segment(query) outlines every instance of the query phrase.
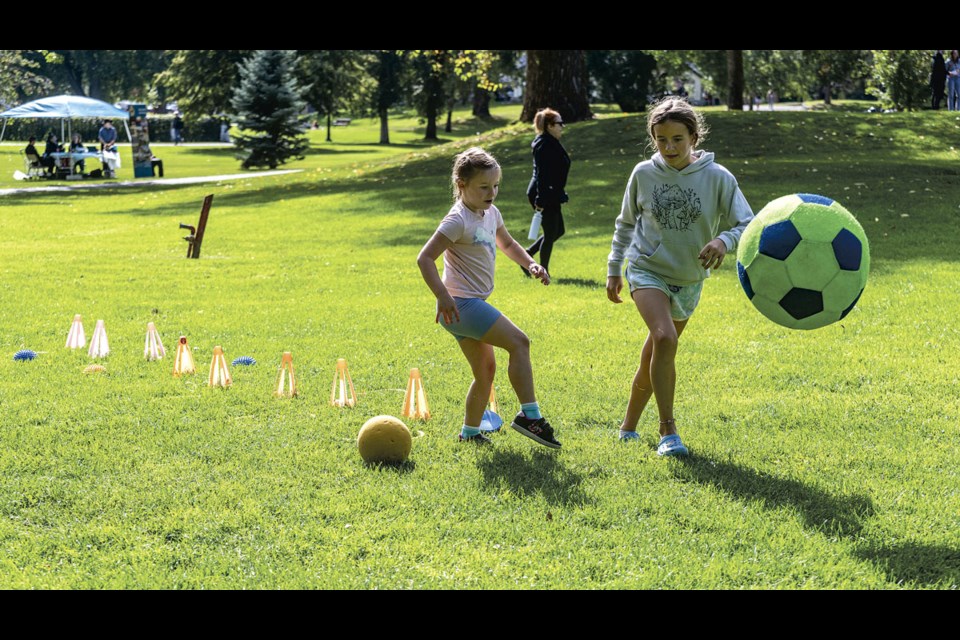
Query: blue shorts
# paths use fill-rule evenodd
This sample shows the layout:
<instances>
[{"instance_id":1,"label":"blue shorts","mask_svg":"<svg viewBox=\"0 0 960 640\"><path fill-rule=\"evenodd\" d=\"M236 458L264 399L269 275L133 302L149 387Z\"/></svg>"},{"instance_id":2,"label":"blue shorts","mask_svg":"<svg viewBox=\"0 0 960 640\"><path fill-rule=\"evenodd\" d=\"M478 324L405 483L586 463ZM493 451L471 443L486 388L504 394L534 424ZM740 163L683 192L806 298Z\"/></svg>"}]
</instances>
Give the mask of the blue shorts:
<instances>
[{"instance_id":1,"label":"blue shorts","mask_svg":"<svg viewBox=\"0 0 960 640\"><path fill-rule=\"evenodd\" d=\"M442 314L439 319L439 323L459 341L468 338L480 341L500 317L502 313L484 300L479 298L454 298L460 317L460 322L453 321L450 325L445 324Z\"/></svg>"},{"instance_id":2,"label":"blue shorts","mask_svg":"<svg viewBox=\"0 0 960 640\"><path fill-rule=\"evenodd\" d=\"M698 305L701 295L703 286L702 282L691 285L681 286L668 284L662 277L650 271L636 268L628 264L625 274L631 293L638 289L656 289L662 291L668 298L670 305L672 319L676 321L684 321L689 319Z\"/></svg>"}]
</instances>

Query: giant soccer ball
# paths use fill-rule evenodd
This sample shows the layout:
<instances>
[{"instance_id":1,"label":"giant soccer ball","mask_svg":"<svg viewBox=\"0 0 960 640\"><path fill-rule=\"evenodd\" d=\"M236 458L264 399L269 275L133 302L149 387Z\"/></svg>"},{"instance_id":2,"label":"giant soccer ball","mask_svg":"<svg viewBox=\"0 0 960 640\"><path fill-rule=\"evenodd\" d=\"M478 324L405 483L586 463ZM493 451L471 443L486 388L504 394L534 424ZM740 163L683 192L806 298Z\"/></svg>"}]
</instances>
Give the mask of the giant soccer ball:
<instances>
[{"instance_id":1,"label":"giant soccer ball","mask_svg":"<svg viewBox=\"0 0 960 640\"><path fill-rule=\"evenodd\" d=\"M820 328L843 319L857 303L866 285L870 262L869 244L862 226L843 206L827 197L810 194L795 194L779 198L766 205L747 226L740 240L737 258L737 270L744 291L755 307L767 318L785 327L804 330Z\"/></svg>"},{"instance_id":2,"label":"giant soccer ball","mask_svg":"<svg viewBox=\"0 0 960 640\"><path fill-rule=\"evenodd\" d=\"M412 448L412 435L408 427L401 421L393 416L381 415L369 419L362 427L358 435L358 448L361 456L366 463L400 464L406 461Z\"/></svg>"}]
</instances>

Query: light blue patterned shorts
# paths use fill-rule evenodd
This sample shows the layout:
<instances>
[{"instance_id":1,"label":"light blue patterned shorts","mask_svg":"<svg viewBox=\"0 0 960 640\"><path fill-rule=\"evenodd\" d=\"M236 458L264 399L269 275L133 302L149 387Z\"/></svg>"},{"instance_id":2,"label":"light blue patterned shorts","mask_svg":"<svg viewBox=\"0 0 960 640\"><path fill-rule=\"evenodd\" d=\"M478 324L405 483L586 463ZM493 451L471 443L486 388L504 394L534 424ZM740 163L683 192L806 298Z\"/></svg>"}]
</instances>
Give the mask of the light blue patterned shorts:
<instances>
[{"instance_id":1,"label":"light blue patterned shorts","mask_svg":"<svg viewBox=\"0 0 960 640\"><path fill-rule=\"evenodd\" d=\"M696 284L683 286L670 285L657 274L647 270L640 269L628 264L626 270L625 276L630 288L631 295L636 289L656 289L662 291L667 297L670 303L671 316L674 321L685 321L691 317L699 303L703 286L702 282Z\"/></svg>"}]
</instances>

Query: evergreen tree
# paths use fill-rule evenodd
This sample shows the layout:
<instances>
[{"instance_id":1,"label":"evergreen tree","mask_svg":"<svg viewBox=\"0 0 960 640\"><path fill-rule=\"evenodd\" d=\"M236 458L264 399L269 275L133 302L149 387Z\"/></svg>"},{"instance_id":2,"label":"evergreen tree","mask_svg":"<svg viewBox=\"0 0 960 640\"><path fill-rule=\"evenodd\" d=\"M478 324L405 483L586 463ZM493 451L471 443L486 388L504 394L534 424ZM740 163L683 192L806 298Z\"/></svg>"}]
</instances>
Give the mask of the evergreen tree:
<instances>
[{"instance_id":1,"label":"evergreen tree","mask_svg":"<svg viewBox=\"0 0 960 640\"><path fill-rule=\"evenodd\" d=\"M268 166L273 169L290 158L303 159L308 142L300 127L298 115L304 108L301 91L296 82L294 73L296 60L295 52L291 50L258 50L240 68L240 83L234 94L232 105L238 117L238 124L241 131L234 139L243 168Z\"/></svg>"}]
</instances>

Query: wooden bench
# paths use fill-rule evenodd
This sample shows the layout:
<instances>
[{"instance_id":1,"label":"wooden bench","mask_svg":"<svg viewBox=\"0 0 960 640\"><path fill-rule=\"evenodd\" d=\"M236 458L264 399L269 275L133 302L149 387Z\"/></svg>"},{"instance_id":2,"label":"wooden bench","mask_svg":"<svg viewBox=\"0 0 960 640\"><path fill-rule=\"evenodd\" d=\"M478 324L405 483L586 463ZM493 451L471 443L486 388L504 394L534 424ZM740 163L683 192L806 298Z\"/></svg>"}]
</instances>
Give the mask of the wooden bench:
<instances>
[{"instance_id":1,"label":"wooden bench","mask_svg":"<svg viewBox=\"0 0 960 640\"><path fill-rule=\"evenodd\" d=\"M351 118L338 118L333 121L333 126L348 126L351 122Z\"/></svg>"}]
</instances>

